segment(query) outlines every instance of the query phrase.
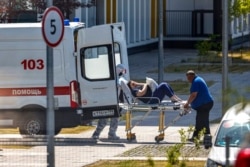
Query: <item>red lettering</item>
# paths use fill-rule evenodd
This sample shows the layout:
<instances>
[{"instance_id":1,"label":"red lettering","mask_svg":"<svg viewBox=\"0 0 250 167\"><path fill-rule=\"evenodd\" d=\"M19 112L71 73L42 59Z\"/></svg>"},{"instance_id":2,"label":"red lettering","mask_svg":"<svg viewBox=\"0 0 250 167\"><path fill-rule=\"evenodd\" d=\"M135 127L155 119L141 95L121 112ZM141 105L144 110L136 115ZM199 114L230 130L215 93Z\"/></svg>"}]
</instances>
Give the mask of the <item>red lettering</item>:
<instances>
[{"instance_id":1,"label":"red lettering","mask_svg":"<svg viewBox=\"0 0 250 167\"><path fill-rule=\"evenodd\" d=\"M41 59L36 60L32 59L26 60L28 59L24 59L21 63L23 65L23 69L26 70L32 70L36 69L40 70L44 69L44 61Z\"/></svg>"},{"instance_id":2,"label":"red lettering","mask_svg":"<svg viewBox=\"0 0 250 167\"><path fill-rule=\"evenodd\" d=\"M37 68L39 70L44 69L44 61L42 59L38 59L37 62L38 63Z\"/></svg>"},{"instance_id":3,"label":"red lettering","mask_svg":"<svg viewBox=\"0 0 250 167\"><path fill-rule=\"evenodd\" d=\"M35 60L29 60L28 63L28 69L32 70L35 69L35 63L36 65Z\"/></svg>"}]
</instances>

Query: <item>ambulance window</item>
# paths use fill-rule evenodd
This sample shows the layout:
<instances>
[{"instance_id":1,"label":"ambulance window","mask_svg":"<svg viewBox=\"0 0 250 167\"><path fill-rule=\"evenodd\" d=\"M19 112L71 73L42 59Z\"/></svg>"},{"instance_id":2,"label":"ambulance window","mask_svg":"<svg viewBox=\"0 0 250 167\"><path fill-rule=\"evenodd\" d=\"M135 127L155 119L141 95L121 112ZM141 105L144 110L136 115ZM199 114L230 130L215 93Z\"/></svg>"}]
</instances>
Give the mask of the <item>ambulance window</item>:
<instances>
[{"instance_id":1,"label":"ambulance window","mask_svg":"<svg viewBox=\"0 0 250 167\"><path fill-rule=\"evenodd\" d=\"M115 59L116 65L119 64L121 64L121 59L120 46L118 43L115 43L114 46L115 55Z\"/></svg>"},{"instance_id":2,"label":"ambulance window","mask_svg":"<svg viewBox=\"0 0 250 167\"><path fill-rule=\"evenodd\" d=\"M112 53L111 46L97 46L99 47L94 47L83 49L81 49L81 54L82 74L84 78L91 80L109 79L113 79L114 77L112 62Z\"/></svg>"}]
</instances>

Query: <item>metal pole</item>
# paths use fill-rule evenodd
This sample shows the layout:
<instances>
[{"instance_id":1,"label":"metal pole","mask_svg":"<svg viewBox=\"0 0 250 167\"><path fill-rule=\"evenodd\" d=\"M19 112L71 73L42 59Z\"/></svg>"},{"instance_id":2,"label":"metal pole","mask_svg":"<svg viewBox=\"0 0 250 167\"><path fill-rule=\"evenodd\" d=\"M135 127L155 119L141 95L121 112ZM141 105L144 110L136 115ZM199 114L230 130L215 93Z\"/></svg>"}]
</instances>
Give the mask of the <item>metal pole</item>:
<instances>
[{"instance_id":1,"label":"metal pole","mask_svg":"<svg viewBox=\"0 0 250 167\"><path fill-rule=\"evenodd\" d=\"M159 39L158 44L158 48L159 52L158 59L158 83L161 83L163 81L164 67L164 58L163 41L163 2L162 0L158 0L158 41Z\"/></svg>"},{"instance_id":2,"label":"metal pole","mask_svg":"<svg viewBox=\"0 0 250 167\"><path fill-rule=\"evenodd\" d=\"M54 167L55 165L55 161L54 141L55 124L54 108L54 95L53 70L53 48L47 46L47 83L47 112L46 116L47 124L47 143L48 141L47 148L47 166L50 167ZM48 0L47 3L47 7L51 7L53 4L52 0Z\"/></svg>"},{"instance_id":3,"label":"metal pole","mask_svg":"<svg viewBox=\"0 0 250 167\"><path fill-rule=\"evenodd\" d=\"M55 129L54 118L54 97L53 99L54 94L53 73L53 50L52 48L47 46L47 120L47 143L48 141L47 148L47 163L49 167L54 167L54 133Z\"/></svg>"},{"instance_id":4,"label":"metal pole","mask_svg":"<svg viewBox=\"0 0 250 167\"><path fill-rule=\"evenodd\" d=\"M225 139L226 145L225 149L227 150L225 150L226 156L225 154L226 158L225 156L226 160L226 167L229 167L230 163L229 159L230 155L230 151L229 147L231 138L228 136L226 136Z\"/></svg>"},{"instance_id":5,"label":"metal pole","mask_svg":"<svg viewBox=\"0 0 250 167\"><path fill-rule=\"evenodd\" d=\"M222 32L222 47L223 57L222 62L223 66L222 73L222 113L224 116L224 114L226 110L226 105L227 101L226 98L228 83L228 26L228 0L223 0L223 15Z\"/></svg>"}]
</instances>

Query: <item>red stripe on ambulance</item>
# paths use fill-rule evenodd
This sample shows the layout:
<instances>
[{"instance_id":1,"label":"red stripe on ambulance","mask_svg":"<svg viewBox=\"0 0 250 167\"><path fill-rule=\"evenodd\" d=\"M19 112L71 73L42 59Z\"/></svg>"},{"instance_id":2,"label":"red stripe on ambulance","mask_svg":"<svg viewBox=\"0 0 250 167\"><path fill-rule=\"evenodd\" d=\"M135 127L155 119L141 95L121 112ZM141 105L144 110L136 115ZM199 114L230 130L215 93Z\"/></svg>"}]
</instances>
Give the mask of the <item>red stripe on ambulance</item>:
<instances>
[{"instance_id":1,"label":"red stripe on ambulance","mask_svg":"<svg viewBox=\"0 0 250 167\"><path fill-rule=\"evenodd\" d=\"M74 81L71 81L69 86L60 86L54 87L54 95L69 95L70 99L70 103L72 108L78 108L80 105L81 100L80 93L79 83L77 81L73 80ZM45 91L47 90L46 87L29 87L25 88L0 88L0 96L46 96L47 92Z\"/></svg>"},{"instance_id":2,"label":"red stripe on ambulance","mask_svg":"<svg viewBox=\"0 0 250 167\"><path fill-rule=\"evenodd\" d=\"M47 94L46 91L46 87L31 87L29 88L0 88L0 96L45 96ZM59 87L54 87L54 95L70 95L70 87L68 86L63 86Z\"/></svg>"}]
</instances>

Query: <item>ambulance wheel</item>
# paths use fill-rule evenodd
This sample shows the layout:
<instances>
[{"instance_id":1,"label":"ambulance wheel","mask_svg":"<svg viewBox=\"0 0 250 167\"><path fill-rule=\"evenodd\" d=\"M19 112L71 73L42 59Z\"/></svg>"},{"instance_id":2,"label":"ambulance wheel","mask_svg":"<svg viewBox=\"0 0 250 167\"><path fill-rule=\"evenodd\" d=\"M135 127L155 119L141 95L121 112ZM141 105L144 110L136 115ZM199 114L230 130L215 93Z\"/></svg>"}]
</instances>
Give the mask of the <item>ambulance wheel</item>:
<instances>
[{"instance_id":1,"label":"ambulance wheel","mask_svg":"<svg viewBox=\"0 0 250 167\"><path fill-rule=\"evenodd\" d=\"M42 114L42 112L34 112L27 114L27 115L23 120L19 127L19 131L22 136L35 137L37 135L45 135L46 133L45 114ZM45 113L44 111L43 113Z\"/></svg>"}]
</instances>

